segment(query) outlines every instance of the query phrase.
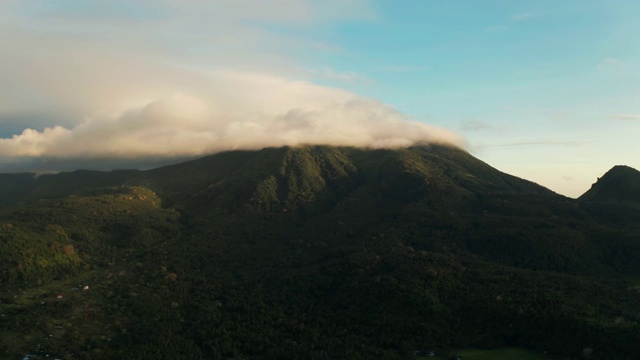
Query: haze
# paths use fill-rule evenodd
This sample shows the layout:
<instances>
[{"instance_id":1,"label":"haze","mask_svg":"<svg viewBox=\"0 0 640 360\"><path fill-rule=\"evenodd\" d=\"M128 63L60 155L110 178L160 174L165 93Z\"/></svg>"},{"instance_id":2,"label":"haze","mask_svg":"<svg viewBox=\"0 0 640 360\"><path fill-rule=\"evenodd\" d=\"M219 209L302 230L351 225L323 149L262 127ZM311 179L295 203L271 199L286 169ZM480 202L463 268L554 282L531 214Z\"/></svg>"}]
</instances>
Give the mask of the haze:
<instances>
[{"instance_id":1,"label":"haze","mask_svg":"<svg viewBox=\"0 0 640 360\"><path fill-rule=\"evenodd\" d=\"M401 147L423 142L449 143L463 147L498 169L537 182L567 196L577 197L614 164L625 164L639 169L640 91L637 85L640 78L640 4L630 1L445 2L439 1L273 1L79 1L9 0L0 4L0 171L51 171L84 168L149 167L182 158L231 149L248 149L305 143L378 147Z\"/></svg>"}]
</instances>

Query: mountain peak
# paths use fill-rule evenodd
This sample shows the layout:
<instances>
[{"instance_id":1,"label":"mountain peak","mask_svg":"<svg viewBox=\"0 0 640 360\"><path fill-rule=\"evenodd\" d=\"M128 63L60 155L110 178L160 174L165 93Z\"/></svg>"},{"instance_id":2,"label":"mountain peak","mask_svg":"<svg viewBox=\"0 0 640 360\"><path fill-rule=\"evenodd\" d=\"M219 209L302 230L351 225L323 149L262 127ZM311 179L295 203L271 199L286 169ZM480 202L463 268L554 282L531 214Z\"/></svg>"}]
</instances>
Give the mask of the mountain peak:
<instances>
[{"instance_id":1,"label":"mountain peak","mask_svg":"<svg viewBox=\"0 0 640 360\"><path fill-rule=\"evenodd\" d=\"M628 166L622 165L616 165L606 173L584 194L580 198L580 200L598 202L611 202L631 204L640 204L640 171Z\"/></svg>"},{"instance_id":2,"label":"mountain peak","mask_svg":"<svg viewBox=\"0 0 640 360\"><path fill-rule=\"evenodd\" d=\"M627 176L627 175L634 176L640 176L640 171L637 170L631 167L624 165L616 165L606 173L605 176L610 175L614 175L618 176L622 175Z\"/></svg>"}]
</instances>

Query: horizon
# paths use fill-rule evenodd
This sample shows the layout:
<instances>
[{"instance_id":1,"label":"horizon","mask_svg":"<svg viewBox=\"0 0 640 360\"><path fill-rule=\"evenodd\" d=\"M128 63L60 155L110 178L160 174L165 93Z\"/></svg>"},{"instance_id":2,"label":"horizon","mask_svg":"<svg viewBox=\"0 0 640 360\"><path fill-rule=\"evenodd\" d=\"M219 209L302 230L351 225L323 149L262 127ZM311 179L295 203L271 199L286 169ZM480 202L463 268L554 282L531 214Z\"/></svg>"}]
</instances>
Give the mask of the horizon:
<instances>
[{"instance_id":1,"label":"horizon","mask_svg":"<svg viewBox=\"0 0 640 360\"><path fill-rule=\"evenodd\" d=\"M639 169L640 103L638 81L640 77L640 4L625 0L518 3L491 0L472 2L408 1L401 4L375 0L330 1L319 4L307 0L245 1L241 3L139 0L104 2L69 0L53 3L42 0L0 2L0 77L5 85L0 91L0 172L36 170L66 171L78 166L115 169L127 164L142 168L227 150L292 145L303 143L388 148L409 146L423 141L456 144L498 170L537 183L563 195L576 198L616 164Z\"/></svg>"}]
</instances>

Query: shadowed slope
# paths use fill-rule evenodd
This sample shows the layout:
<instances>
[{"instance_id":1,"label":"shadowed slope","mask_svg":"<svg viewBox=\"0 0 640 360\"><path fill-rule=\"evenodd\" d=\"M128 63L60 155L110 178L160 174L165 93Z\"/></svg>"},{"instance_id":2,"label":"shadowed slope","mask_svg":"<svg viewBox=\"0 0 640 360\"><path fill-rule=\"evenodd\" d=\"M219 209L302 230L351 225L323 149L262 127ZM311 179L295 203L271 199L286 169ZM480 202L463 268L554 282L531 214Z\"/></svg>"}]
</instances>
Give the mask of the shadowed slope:
<instances>
[{"instance_id":1,"label":"shadowed slope","mask_svg":"<svg viewBox=\"0 0 640 360\"><path fill-rule=\"evenodd\" d=\"M640 208L640 171L627 166L619 166L614 167L605 174L584 194L578 200L605 203L615 203L632 205Z\"/></svg>"},{"instance_id":2,"label":"shadowed slope","mask_svg":"<svg viewBox=\"0 0 640 360\"><path fill-rule=\"evenodd\" d=\"M369 187L391 202L419 201L422 196L444 196L444 192L452 192L445 195L454 198L475 193L518 193L553 194L549 190L527 181L499 172L462 150L451 147L434 145L395 150L375 150L322 146L306 146L290 148L269 148L258 151L235 151L216 154L197 160L143 172L131 178L132 182L150 187L172 200L188 208L209 207L228 210L244 207L265 211L302 211L307 213L329 208L350 192L362 186ZM385 189L391 190L385 196Z\"/></svg>"},{"instance_id":3,"label":"shadowed slope","mask_svg":"<svg viewBox=\"0 0 640 360\"><path fill-rule=\"evenodd\" d=\"M568 199L531 182L502 173L460 149L443 146L423 146L393 150L319 146L224 152L180 164L139 172L72 172L32 179L11 199L13 206L0 208L0 313L7 316L0 319L0 353L14 358L34 349L59 357L157 359L193 358L304 359L410 358L415 350L466 346L495 347L514 345L575 357L586 347L594 348L594 359L624 359L627 354L640 352L638 280L640 273L640 231L635 212L616 206L626 220L612 224L599 211L601 204ZM91 283L91 291L78 292L78 285Z\"/></svg>"}]
</instances>

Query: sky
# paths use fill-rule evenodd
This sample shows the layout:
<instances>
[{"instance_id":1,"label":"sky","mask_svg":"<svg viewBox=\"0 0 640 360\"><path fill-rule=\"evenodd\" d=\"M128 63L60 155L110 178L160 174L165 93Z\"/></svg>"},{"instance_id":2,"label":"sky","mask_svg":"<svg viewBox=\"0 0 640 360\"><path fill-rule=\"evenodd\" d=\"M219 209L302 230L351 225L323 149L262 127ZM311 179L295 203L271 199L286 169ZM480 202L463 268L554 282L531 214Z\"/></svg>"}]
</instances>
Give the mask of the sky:
<instances>
[{"instance_id":1,"label":"sky","mask_svg":"<svg viewBox=\"0 0 640 360\"><path fill-rule=\"evenodd\" d=\"M640 2L633 0L500 1L496 0L320 0L1 0L0 9L0 172L148 167L225 150L314 143L371 147L402 147L423 142L455 144L502 171L530 180L566 196L577 197L614 165L640 167Z\"/></svg>"}]
</instances>

